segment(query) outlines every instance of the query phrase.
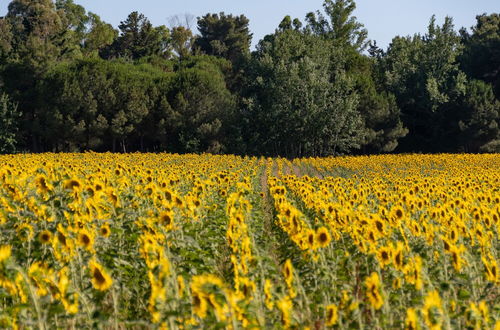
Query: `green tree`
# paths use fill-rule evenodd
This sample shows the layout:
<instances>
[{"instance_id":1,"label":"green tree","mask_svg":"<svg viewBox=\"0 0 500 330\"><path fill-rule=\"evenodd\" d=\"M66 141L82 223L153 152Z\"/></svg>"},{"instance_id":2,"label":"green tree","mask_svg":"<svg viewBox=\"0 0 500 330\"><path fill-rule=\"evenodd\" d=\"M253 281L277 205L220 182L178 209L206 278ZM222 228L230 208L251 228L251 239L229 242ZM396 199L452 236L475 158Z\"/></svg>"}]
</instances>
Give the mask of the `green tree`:
<instances>
[{"instance_id":1,"label":"green tree","mask_svg":"<svg viewBox=\"0 0 500 330\"><path fill-rule=\"evenodd\" d=\"M366 153L393 152L398 146L400 139L404 137L408 134L408 129L404 127L400 117L400 110L398 106L394 95L384 90L383 85L377 83L374 71L376 63L374 63L364 55L357 54L358 58L357 64L349 69L349 75L354 81L354 86L359 98L358 110L362 117L364 125L363 130L364 139L362 151Z\"/></svg>"},{"instance_id":2,"label":"green tree","mask_svg":"<svg viewBox=\"0 0 500 330\"><path fill-rule=\"evenodd\" d=\"M9 22L4 18L0 18L0 65L1 65L6 62L8 57L9 57L12 47L12 42L13 36Z\"/></svg>"},{"instance_id":3,"label":"green tree","mask_svg":"<svg viewBox=\"0 0 500 330\"><path fill-rule=\"evenodd\" d=\"M324 36L326 38L333 41L335 46L343 47L347 46L351 46L358 50L364 50L368 45L367 39L368 33L362 24L357 21L356 17L351 15L356 8L355 0L325 0L323 4L324 14L319 10L315 13L311 12L307 14L306 19L307 23L306 30L318 35Z\"/></svg>"},{"instance_id":4,"label":"green tree","mask_svg":"<svg viewBox=\"0 0 500 330\"><path fill-rule=\"evenodd\" d=\"M224 58L234 63L241 60L243 56L249 54L252 37L249 28L249 20L243 15L238 16L226 15L223 11L219 14L207 14L202 17L198 17L198 29L200 36L196 40L196 45L204 54L219 56Z\"/></svg>"},{"instance_id":5,"label":"green tree","mask_svg":"<svg viewBox=\"0 0 500 330\"><path fill-rule=\"evenodd\" d=\"M6 93L0 93L0 153L12 153L16 152L16 148L18 144L18 136L17 136L19 125L19 121L21 114L18 109L17 104L13 103L10 99Z\"/></svg>"},{"instance_id":6,"label":"green tree","mask_svg":"<svg viewBox=\"0 0 500 330\"><path fill-rule=\"evenodd\" d=\"M174 53L179 59L185 58L192 54L195 48L196 36L194 36L192 32L189 28L182 26L178 26L173 28L172 29L171 34L171 38L172 46Z\"/></svg>"},{"instance_id":7,"label":"green tree","mask_svg":"<svg viewBox=\"0 0 500 330\"><path fill-rule=\"evenodd\" d=\"M343 67L343 55L341 50L332 48L330 42L321 37L294 30L285 29L269 36L259 43L258 50L255 54L248 82L248 95L246 99L247 107L243 110L248 122L247 139L252 153L272 155L283 155L291 157L327 155L346 152L360 147L362 119L357 109L358 98L353 89L353 81L347 76Z\"/></svg>"},{"instance_id":8,"label":"green tree","mask_svg":"<svg viewBox=\"0 0 500 330\"><path fill-rule=\"evenodd\" d=\"M484 14L476 17L477 23L472 29L472 35L465 29L461 29L462 40L465 46L463 55L460 60L463 70L470 76L476 79L480 79L493 85L497 99L500 99L500 13L496 13L489 15Z\"/></svg>"},{"instance_id":9,"label":"green tree","mask_svg":"<svg viewBox=\"0 0 500 330\"><path fill-rule=\"evenodd\" d=\"M106 58L121 57L127 57L135 60L144 57L153 55L167 57L170 55L169 42L170 44L170 34L168 29L163 25L154 27L148 19L144 15L137 12L132 12L125 21L122 21L119 26L120 34L118 38L111 45L101 52L101 55Z\"/></svg>"},{"instance_id":10,"label":"green tree","mask_svg":"<svg viewBox=\"0 0 500 330\"><path fill-rule=\"evenodd\" d=\"M51 69L44 78L38 90L38 94L45 97L41 112L36 120L39 126L46 127L45 131L38 133L46 150L105 150L122 151L139 149L136 142L141 136L141 126L151 113L155 111L154 106L155 101L150 97L158 97L159 93L151 94L150 90L156 85L156 81L162 78L167 74L147 64L136 65L120 61L106 61L99 59L92 59L60 64Z\"/></svg>"},{"instance_id":11,"label":"green tree","mask_svg":"<svg viewBox=\"0 0 500 330\"><path fill-rule=\"evenodd\" d=\"M177 120L171 128L169 142L172 149L183 152L202 152L221 153L228 149L227 140L229 125L234 119L235 98L227 88L224 73L230 65L228 61L209 56L193 56L180 62L179 67L172 82L172 88L169 94L169 102L173 109L169 111L172 118Z\"/></svg>"},{"instance_id":12,"label":"green tree","mask_svg":"<svg viewBox=\"0 0 500 330\"><path fill-rule=\"evenodd\" d=\"M459 130L456 134L461 151L470 152L500 152L500 103L495 97L491 85L479 80L470 80L466 86L466 92L459 102L457 106L461 111L458 126Z\"/></svg>"},{"instance_id":13,"label":"green tree","mask_svg":"<svg viewBox=\"0 0 500 330\"><path fill-rule=\"evenodd\" d=\"M402 114L404 125L410 129L410 134L401 141L404 151L453 151L456 147L453 133L456 127L456 113L458 109L454 108L457 100L465 93L467 76L460 70L457 60L461 53L462 49L460 38L454 29L452 19L447 17L443 25L438 27L435 22L435 17L431 17L427 33L422 36L418 34L412 37L397 37L393 39L383 59L383 70L385 74L385 83L389 91L395 95Z\"/></svg>"},{"instance_id":14,"label":"green tree","mask_svg":"<svg viewBox=\"0 0 500 330\"><path fill-rule=\"evenodd\" d=\"M102 51L111 45L118 35L118 31L117 31L109 24L102 21L99 16L93 13L88 13L88 21L84 38L83 43L83 53L88 57L94 57L98 55L100 51Z\"/></svg>"},{"instance_id":15,"label":"green tree","mask_svg":"<svg viewBox=\"0 0 500 330\"><path fill-rule=\"evenodd\" d=\"M66 48L64 34L64 28L62 18L56 9L54 3L50 0L13 0L8 7L8 12L5 18L10 25L13 37L11 42L12 47L11 60L20 61L32 66L41 68L46 67L49 63L57 60L64 56L64 49Z\"/></svg>"}]
</instances>

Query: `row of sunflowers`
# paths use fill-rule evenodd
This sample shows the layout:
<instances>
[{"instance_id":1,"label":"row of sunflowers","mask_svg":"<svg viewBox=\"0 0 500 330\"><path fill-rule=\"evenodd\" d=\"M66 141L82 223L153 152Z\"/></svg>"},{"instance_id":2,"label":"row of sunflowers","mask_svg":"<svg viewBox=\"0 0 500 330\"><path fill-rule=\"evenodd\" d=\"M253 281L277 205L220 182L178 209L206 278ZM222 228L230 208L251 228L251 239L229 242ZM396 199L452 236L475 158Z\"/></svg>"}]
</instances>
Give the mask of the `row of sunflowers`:
<instances>
[{"instance_id":1,"label":"row of sunflowers","mask_svg":"<svg viewBox=\"0 0 500 330\"><path fill-rule=\"evenodd\" d=\"M0 155L0 328L79 328L83 327L188 329L201 328L284 328L447 329L451 328L500 329L500 277L498 273L500 210L500 155L396 155L295 159L202 155L153 154L86 154Z\"/></svg>"}]
</instances>

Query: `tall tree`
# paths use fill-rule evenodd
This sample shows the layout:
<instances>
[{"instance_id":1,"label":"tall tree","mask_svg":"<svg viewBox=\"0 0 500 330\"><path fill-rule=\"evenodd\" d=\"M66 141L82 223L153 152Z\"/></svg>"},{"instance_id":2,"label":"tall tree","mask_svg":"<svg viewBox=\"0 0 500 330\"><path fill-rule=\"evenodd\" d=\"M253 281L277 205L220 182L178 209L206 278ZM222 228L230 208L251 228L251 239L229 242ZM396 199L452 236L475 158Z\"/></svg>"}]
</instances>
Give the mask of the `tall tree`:
<instances>
[{"instance_id":1,"label":"tall tree","mask_svg":"<svg viewBox=\"0 0 500 330\"><path fill-rule=\"evenodd\" d=\"M248 122L247 134L249 145L258 148L250 151L270 155L285 155L291 157L327 155L346 152L359 147L362 139L362 119L357 110L358 99L353 89L352 80L348 78L342 65L342 53L338 50L333 49L328 41L321 37L296 30L285 29L267 37L259 43L258 50L255 54L248 83L247 107L244 112Z\"/></svg>"},{"instance_id":2,"label":"tall tree","mask_svg":"<svg viewBox=\"0 0 500 330\"><path fill-rule=\"evenodd\" d=\"M147 56L161 56L166 57L170 56L169 49L170 38L169 31L164 25L154 27L148 19L144 15L137 12L133 12L123 21L119 24L120 36L115 40L113 44L106 48L102 53L105 58L120 57L128 57L135 60Z\"/></svg>"},{"instance_id":3,"label":"tall tree","mask_svg":"<svg viewBox=\"0 0 500 330\"><path fill-rule=\"evenodd\" d=\"M174 150L184 152L203 152L220 153L226 151L228 147L227 135L230 124L234 119L235 98L227 88L224 72L231 64L226 60L208 56L193 56L180 62L178 69L172 83L172 89L169 94L169 102L172 106L170 113L172 117L178 119L175 124L170 126L170 143Z\"/></svg>"},{"instance_id":4,"label":"tall tree","mask_svg":"<svg viewBox=\"0 0 500 330\"><path fill-rule=\"evenodd\" d=\"M497 98L500 99L500 13L495 13L490 15L483 14L476 17L477 23L472 29L472 34L464 29L461 30L462 40L465 46L464 53L460 60L464 71L471 77L482 80L493 85Z\"/></svg>"},{"instance_id":5,"label":"tall tree","mask_svg":"<svg viewBox=\"0 0 500 330\"><path fill-rule=\"evenodd\" d=\"M12 43L12 51L11 58L18 60L35 67L43 68L49 63L59 59L65 54L64 50L67 46L64 36L64 27L61 15L58 13L52 0L13 0L8 7L8 12L5 19L9 22L13 36Z\"/></svg>"},{"instance_id":6,"label":"tall tree","mask_svg":"<svg viewBox=\"0 0 500 330\"><path fill-rule=\"evenodd\" d=\"M196 38L190 29L184 26L177 26L172 28L171 35L171 39L173 51L176 56L181 59L185 58L192 54L195 48L195 44Z\"/></svg>"},{"instance_id":7,"label":"tall tree","mask_svg":"<svg viewBox=\"0 0 500 330\"><path fill-rule=\"evenodd\" d=\"M6 61L10 54L12 47L12 43L13 35L11 30L11 26L8 21L4 18L0 18L0 65L1 65L6 62Z\"/></svg>"},{"instance_id":8,"label":"tall tree","mask_svg":"<svg viewBox=\"0 0 500 330\"><path fill-rule=\"evenodd\" d=\"M245 55L249 53L252 37L249 28L249 20L243 15L238 16L226 15L223 11L219 14L207 14L202 17L198 17L198 30L201 36L196 40L196 44L205 54L219 56L225 58L234 63L239 60Z\"/></svg>"},{"instance_id":9,"label":"tall tree","mask_svg":"<svg viewBox=\"0 0 500 330\"><path fill-rule=\"evenodd\" d=\"M18 109L17 104L11 101L8 95L0 91L0 153L11 153L15 152L18 142L18 137L17 135L19 127L19 119L21 115Z\"/></svg>"},{"instance_id":10,"label":"tall tree","mask_svg":"<svg viewBox=\"0 0 500 330\"><path fill-rule=\"evenodd\" d=\"M119 33L111 25L102 21L99 16L93 13L88 13L88 22L86 27L86 31L83 42L83 53L88 57L92 57L98 56L99 52L110 46L117 37Z\"/></svg>"},{"instance_id":11,"label":"tall tree","mask_svg":"<svg viewBox=\"0 0 500 330\"><path fill-rule=\"evenodd\" d=\"M354 87L356 92L359 96L358 110L363 119L364 125L364 138L362 152L368 153L391 152L395 150L399 144L399 140L408 134L408 129L404 127L400 117L400 110L397 104L395 96L391 93L385 90L383 85L377 76L379 61L356 52L350 51L348 57L348 62L347 66L348 74L354 81Z\"/></svg>"},{"instance_id":12,"label":"tall tree","mask_svg":"<svg viewBox=\"0 0 500 330\"><path fill-rule=\"evenodd\" d=\"M354 0L325 0L323 6L325 15L320 11L308 13L306 17L307 25L306 29L315 34L323 36L328 39L332 40L336 46L351 46L360 51L365 49L368 45L367 36L368 38L368 32L361 23L357 21L356 17L352 15L356 7Z\"/></svg>"},{"instance_id":13,"label":"tall tree","mask_svg":"<svg viewBox=\"0 0 500 330\"><path fill-rule=\"evenodd\" d=\"M480 80L470 80L466 86L466 93L462 96L458 102L457 107L460 111L458 121L458 130L455 134L458 141L459 151L466 152L500 152L500 102L495 96L490 85Z\"/></svg>"},{"instance_id":14,"label":"tall tree","mask_svg":"<svg viewBox=\"0 0 500 330\"><path fill-rule=\"evenodd\" d=\"M460 70L457 60L462 50L460 38L454 29L452 19L448 16L442 26L436 25L434 15L430 21L426 35L416 35L412 37L397 37L393 39L384 57L385 77L388 89L396 95L398 104L401 109L405 126L409 128L410 133L402 142L404 151L439 151L452 150L456 147L452 133L457 125L455 104L458 98L466 92L466 75Z\"/></svg>"}]
</instances>

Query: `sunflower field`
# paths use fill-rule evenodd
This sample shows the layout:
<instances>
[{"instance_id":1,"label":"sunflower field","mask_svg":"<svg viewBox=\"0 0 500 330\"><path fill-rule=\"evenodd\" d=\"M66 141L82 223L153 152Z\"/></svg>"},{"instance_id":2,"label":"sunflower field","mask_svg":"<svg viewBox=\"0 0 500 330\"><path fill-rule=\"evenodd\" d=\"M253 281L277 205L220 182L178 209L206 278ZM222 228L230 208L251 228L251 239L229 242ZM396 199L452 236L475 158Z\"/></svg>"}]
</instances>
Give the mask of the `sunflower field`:
<instances>
[{"instance_id":1,"label":"sunflower field","mask_svg":"<svg viewBox=\"0 0 500 330\"><path fill-rule=\"evenodd\" d=\"M271 328L324 329L328 328L401 329L500 329L499 252L500 202L500 155L397 155L296 159L201 155L150 154L86 154L0 155L0 328L104 328L125 329Z\"/></svg>"}]
</instances>

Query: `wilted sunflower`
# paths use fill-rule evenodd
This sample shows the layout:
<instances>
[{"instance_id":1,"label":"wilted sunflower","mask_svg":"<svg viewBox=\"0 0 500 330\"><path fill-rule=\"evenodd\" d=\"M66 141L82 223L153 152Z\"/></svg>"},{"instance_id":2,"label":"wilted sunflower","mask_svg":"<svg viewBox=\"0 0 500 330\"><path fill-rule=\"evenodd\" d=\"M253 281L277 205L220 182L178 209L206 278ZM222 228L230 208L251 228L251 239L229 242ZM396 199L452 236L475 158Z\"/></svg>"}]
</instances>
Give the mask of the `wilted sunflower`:
<instances>
[{"instance_id":1,"label":"wilted sunflower","mask_svg":"<svg viewBox=\"0 0 500 330\"><path fill-rule=\"evenodd\" d=\"M98 264L95 260L91 260L89 263L89 267L91 276L91 281L95 289L99 290L100 291L105 291L110 288L113 282L111 278L99 263Z\"/></svg>"}]
</instances>

